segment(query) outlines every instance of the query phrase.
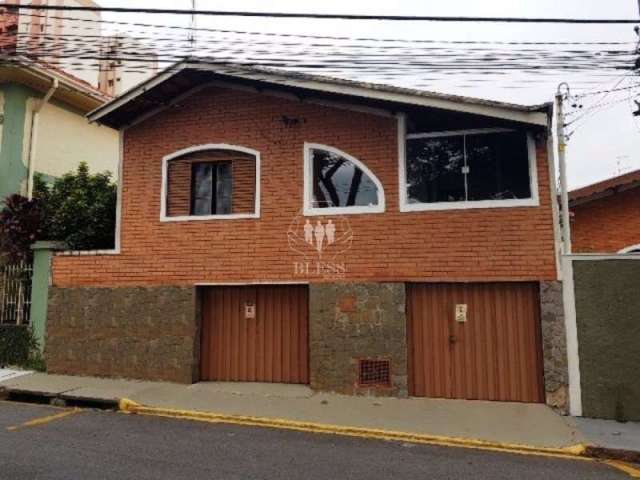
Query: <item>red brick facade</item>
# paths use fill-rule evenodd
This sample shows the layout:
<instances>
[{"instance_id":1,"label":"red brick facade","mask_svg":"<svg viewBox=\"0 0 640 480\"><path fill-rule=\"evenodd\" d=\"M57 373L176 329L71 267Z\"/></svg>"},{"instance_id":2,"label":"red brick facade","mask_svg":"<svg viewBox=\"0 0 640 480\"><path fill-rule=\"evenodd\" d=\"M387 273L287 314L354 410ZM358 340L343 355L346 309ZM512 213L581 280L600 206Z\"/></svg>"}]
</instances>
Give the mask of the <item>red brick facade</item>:
<instances>
[{"instance_id":1,"label":"red brick facade","mask_svg":"<svg viewBox=\"0 0 640 480\"><path fill-rule=\"evenodd\" d=\"M125 132L124 150L121 254L102 256L57 256L54 260L54 284L61 287L84 286L190 285L208 282L328 281L322 278L295 275L294 264L300 258L288 247L287 230L303 208L303 143L308 142L326 144L347 152L365 163L384 185L386 212L346 216L353 230L353 244L345 256L345 281L431 281L554 280L556 275L551 197L545 139L538 142L537 161L540 207L530 207L433 211L403 213L399 211L397 121L393 118L286 100L270 96L217 88L209 88ZM223 143L247 147L261 153L261 214L259 219L232 219L161 223L160 219L162 158L181 149L208 143ZM283 121L283 116L300 120L293 123Z\"/></svg>"},{"instance_id":2,"label":"red brick facade","mask_svg":"<svg viewBox=\"0 0 640 480\"><path fill-rule=\"evenodd\" d=\"M587 202L572 207L572 237L573 251L577 253L614 253L631 246L640 244L640 187L630 189Z\"/></svg>"}]
</instances>

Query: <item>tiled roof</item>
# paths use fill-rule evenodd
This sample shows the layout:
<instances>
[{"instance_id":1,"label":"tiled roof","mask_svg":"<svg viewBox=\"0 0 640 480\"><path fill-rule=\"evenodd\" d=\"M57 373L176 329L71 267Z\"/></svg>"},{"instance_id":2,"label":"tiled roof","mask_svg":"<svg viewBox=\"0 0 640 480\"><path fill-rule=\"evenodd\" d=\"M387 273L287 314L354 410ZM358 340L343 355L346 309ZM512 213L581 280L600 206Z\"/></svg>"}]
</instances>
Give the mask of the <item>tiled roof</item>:
<instances>
[{"instance_id":1,"label":"tiled roof","mask_svg":"<svg viewBox=\"0 0 640 480\"><path fill-rule=\"evenodd\" d=\"M590 197L610 191L614 193L622 187L633 186L636 184L640 184L640 169L634 171L586 186L569 192L569 199L573 202L580 200L584 200Z\"/></svg>"}]
</instances>

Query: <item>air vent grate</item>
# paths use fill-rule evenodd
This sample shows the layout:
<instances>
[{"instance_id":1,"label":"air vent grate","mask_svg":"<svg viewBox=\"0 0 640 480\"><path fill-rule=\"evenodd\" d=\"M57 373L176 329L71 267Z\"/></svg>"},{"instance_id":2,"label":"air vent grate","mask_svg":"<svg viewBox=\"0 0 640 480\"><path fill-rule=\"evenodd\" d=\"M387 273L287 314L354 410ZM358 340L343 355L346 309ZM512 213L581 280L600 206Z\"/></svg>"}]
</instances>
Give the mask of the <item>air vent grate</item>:
<instances>
[{"instance_id":1,"label":"air vent grate","mask_svg":"<svg viewBox=\"0 0 640 480\"><path fill-rule=\"evenodd\" d=\"M362 387L391 387L391 367L390 360L368 359L360 359L358 366L358 384Z\"/></svg>"}]
</instances>

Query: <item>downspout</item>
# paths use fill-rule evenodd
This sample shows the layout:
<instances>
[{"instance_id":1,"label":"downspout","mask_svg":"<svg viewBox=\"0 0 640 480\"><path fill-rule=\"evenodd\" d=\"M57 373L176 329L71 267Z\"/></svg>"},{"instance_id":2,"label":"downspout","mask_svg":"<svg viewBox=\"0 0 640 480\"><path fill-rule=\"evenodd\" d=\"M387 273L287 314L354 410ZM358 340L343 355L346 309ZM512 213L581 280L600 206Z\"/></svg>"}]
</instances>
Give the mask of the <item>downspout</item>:
<instances>
[{"instance_id":1,"label":"downspout","mask_svg":"<svg viewBox=\"0 0 640 480\"><path fill-rule=\"evenodd\" d=\"M39 115L42 109L49 101L59 86L59 82L57 78L53 78L52 85L43 98L38 101L32 112L30 135L29 141L28 164L27 195L28 199L32 200L33 194L35 170L35 163L36 159L35 155L36 151L36 144L38 125Z\"/></svg>"}]
</instances>

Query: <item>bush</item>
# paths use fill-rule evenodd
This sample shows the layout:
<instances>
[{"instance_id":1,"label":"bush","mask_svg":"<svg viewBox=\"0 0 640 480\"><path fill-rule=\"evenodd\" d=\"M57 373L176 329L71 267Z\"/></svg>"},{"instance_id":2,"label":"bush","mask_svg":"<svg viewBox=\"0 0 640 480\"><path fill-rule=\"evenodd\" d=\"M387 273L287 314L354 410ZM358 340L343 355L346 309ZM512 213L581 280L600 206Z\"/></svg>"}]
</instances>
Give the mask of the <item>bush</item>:
<instances>
[{"instance_id":1,"label":"bush","mask_svg":"<svg viewBox=\"0 0 640 480\"><path fill-rule=\"evenodd\" d=\"M51 240L58 241L75 250L112 249L115 243L117 187L111 180L110 172L91 174L86 163L81 163L75 172L68 173L56 180L50 188L37 174L34 179L34 188L33 201L17 194L7 197L4 201L4 207L0 214L0 263L3 259L12 263L32 260L31 244L39 240Z\"/></svg>"},{"instance_id":2,"label":"bush","mask_svg":"<svg viewBox=\"0 0 640 480\"><path fill-rule=\"evenodd\" d=\"M90 174L87 164L83 162L79 166L76 172L66 174L55 181L51 189L42 184L37 187L36 197L46 205L46 231L49 239L64 242L69 248L77 250L110 249L114 247L115 241L115 235L117 191L116 185L112 181L110 172Z\"/></svg>"},{"instance_id":3,"label":"bush","mask_svg":"<svg viewBox=\"0 0 640 480\"><path fill-rule=\"evenodd\" d=\"M44 363L36 340L30 327L26 326L4 325L0 325L0 367L11 366L17 366L40 371L44 371Z\"/></svg>"}]
</instances>

